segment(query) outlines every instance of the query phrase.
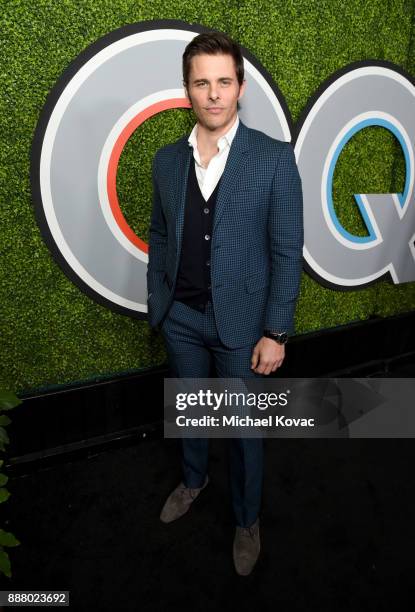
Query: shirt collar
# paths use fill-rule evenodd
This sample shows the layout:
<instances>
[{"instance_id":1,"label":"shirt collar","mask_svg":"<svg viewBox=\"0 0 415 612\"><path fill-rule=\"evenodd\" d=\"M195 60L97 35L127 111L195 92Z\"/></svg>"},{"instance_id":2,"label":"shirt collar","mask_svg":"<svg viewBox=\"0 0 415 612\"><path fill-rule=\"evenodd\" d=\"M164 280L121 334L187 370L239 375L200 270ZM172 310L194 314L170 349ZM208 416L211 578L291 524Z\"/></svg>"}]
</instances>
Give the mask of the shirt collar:
<instances>
[{"instance_id":1,"label":"shirt collar","mask_svg":"<svg viewBox=\"0 0 415 612\"><path fill-rule=\"evenodd\" d=\"M228 131L227 133L222 136L218 139L217 144L219 151L223 150L227 144L230 146L236 133L239 123L239 117L237 113L236 119L234 123ZM189 146L193 147L194 151L197 151L197 133L198 123L196 123L193 128L189 136L188 140Z\"/></svg>"}]
</instances>

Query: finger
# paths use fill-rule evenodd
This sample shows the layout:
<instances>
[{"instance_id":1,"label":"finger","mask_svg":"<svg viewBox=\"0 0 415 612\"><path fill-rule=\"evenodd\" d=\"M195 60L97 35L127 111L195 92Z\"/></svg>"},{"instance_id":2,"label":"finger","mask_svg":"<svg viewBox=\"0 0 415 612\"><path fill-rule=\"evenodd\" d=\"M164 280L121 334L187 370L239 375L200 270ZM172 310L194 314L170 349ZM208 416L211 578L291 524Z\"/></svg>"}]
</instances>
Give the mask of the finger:
<instances>
[{"instance_id":1,"label":"finger","mask_svg":"<svg viewBox=\"0 0 415 612\"><path fill-rule=\"evenodd\" d=\"M269 362L265 361L261 361L258 368L258 373L265 374L269 374L270 368L270 366Z\"/></svg>"},{"instance_id":2,"label":"finger","mask_svg":"<svg viewBox=\"0 0 415 612\"><path fill-rule=\"evenodd\" d=\"M259 353L259 349L255 348L252 354L251 361L251 367L255 368L258 364Z\"/></svg>"},{"instance_id":3,"label":"finger","mask_svg":"<svg viewBox=\"0 0 415 612\"><path fill-rule=\"evenodd\" d=\"M274 372L282 365L283 359L281 359L276 361L272 370Z\"/></svg>"}]
</instances>

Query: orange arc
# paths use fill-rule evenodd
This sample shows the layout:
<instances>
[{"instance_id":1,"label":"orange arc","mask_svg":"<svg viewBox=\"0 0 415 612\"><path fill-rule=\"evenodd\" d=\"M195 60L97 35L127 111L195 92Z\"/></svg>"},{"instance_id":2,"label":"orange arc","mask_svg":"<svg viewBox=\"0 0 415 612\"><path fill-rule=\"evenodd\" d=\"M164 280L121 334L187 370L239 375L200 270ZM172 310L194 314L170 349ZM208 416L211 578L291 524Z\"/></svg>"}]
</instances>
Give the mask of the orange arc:
<instances>
[{"instance_id":1,"label":"orange arc","mask_svg":"<svg viewBox=\"0 0 415 612\"><path fill-rule=\"evenodd\" d=\"M192 108L187 98L173 98L154 103L133 117L121 132L115 143L110 156L107 174L107 192L111 210L114 218L118 226L127 239L143 252L148 254L148 244L138 237L128 224L120 208L116 186L116 180L119 161L122 152L128 140L134 131L149 118L163 111L175 108Z\"/></svg>"}]
</instances>

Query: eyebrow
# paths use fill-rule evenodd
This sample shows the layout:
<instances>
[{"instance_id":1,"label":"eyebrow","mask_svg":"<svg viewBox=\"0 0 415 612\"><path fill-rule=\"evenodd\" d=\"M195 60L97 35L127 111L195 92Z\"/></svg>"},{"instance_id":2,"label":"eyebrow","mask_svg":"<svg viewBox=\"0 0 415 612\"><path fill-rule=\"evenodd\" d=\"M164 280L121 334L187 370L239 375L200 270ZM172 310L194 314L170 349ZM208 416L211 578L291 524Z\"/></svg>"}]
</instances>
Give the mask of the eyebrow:
<instances>
[{"instance_id":1,"label":"eyebrow","mask_svg":"<svg viewBox=\"0 0 415 612\"><path fill-rule=\"evenodd\" d=\"M200 82L209 82L209 80L205 78L199 78L201 79L197 79L193 80L193 84L196 84ZM232 81L233 79L233 77L221 77L217 80L221 81L224 80L228 80Z\"/></svg>"}]
</instances>

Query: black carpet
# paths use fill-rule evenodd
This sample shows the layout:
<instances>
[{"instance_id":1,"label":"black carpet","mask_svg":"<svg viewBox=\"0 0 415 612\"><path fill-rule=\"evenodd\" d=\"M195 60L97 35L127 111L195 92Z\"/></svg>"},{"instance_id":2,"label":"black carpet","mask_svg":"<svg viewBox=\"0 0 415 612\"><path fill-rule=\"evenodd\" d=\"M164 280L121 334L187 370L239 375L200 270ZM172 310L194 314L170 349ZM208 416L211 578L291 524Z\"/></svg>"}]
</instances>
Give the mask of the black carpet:
<instances>
[{"instance_id":1,"label":"black carpet","mask_svg":"<svg viewBox=\"0 0 415 612\"><path fill-rule=\"evenodd\" d=\"M10 551L13 579L3 579L3 589L70 590L71 610L155 611L177 609L219 610L227 605L239 610L306 611L346 611L388 610L399 601L399 610L410 610L415 565L413 551L414 443L411 439L391 440L266 439L263 504L261 515L261 556L252 575L242 578L235 573L232 558L234 528L230 497L226 440L210 440L210 483L183 518L166 526L158 518L165 499L181 478L179 440L147 439L130 446L10 479L8 487L12 495L2 509L9 528L22 543Z\"/></svg>"}]
</instances>

